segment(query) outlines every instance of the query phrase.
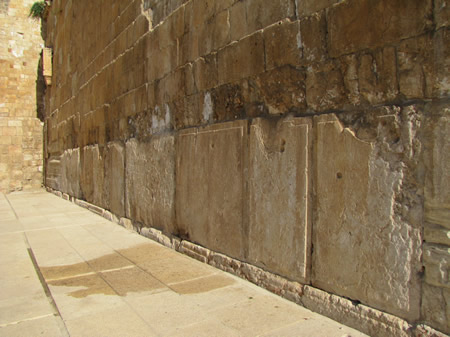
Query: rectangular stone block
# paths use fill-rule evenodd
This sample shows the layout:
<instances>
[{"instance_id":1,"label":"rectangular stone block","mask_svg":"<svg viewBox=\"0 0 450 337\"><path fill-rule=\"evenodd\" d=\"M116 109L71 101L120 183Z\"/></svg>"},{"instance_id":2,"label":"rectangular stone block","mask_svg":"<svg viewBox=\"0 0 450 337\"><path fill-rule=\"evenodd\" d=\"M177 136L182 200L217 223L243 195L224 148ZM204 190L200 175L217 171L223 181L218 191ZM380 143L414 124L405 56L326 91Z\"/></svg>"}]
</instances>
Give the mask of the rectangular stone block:
<instances>
[{"instance_id":1,"label":"rectangular stone block","mask_svg":"<svg viewBox=\"0 0 450 337\"><path fill-rule=\"evenodd\" d=\"M332 7L328 11L328 35L330 50L330 55L334 57L364 49L378 47L410 37L419 35L432 27L432 21L427 18L432 18L432 0L381 0L377 1L367 0L349 0Z\"/></svg>"},{"instance_id":2,"label":"rectangular stone block","mask_svg":"<svg viewBox=\"0 0 450 337\"><path fill-rule=\"evenodd\" d=\"M371 141L359 139L351 129L343 127L340 121L332 115L318 117L315 121L315 129L316 150L314 162L315 199L313 221L313 246L312 285L332 293L352 299L410 320L419 319L420 288L418 275L421 267L420 259L421 229L412 226L395 212L397 194L405 175L402 166L392 167L393 163L389 163L389 154L383 155L382 145L378 144L374 135ZM372 127L375 131L384 128L395 130L398 126L394 125L395 117L385 114Z\"/></svg>"},{"instance_id":3,"label":"rectangular stone block","mask_svg":"<svg viewBox=\"0 0 450 337\"><path fill-rule=\"evenodd\" d=\"M218 66L219 84L222 84L235 81L263 72L265 67L264 60L264 43L262 33L256 33L228 46L218 52Z\"/></svg>"},{"instance_id":4,"label":"rectangular stone block","mask_svg":"<svg viewBox=\"0 0 450 337\"><path fill-rule=\"evenodd\" d=\"M125 202L124 198L125 194L125 148L123 144L117 141L118 142L111 142L106 146L105 153L105 173L104 182L105 180L104 189L104 202L107 207L106 208L116 215L121 217L125 216Z\"/></svg>"},{"instance_id":5,"label":"rectangular stone block","mask_svg":"<svg viewBox=\"0 0 450 337\"><path fill-rule=\"evenodd\" d=\"M246 8L248 32L252 33L257 30L264 28L276 22L284 19L293 17L295 14L295 7L294 0L273 0L269 1L263 0L245 0Z\"/></svg>"},{"instance_id":6,"label":"rectangular stone block","mask_svg":"<svg viewBox=\"0 0 450 337\"><path fill-rule=\"evenodd\" d=\"M296 4L297 12L298 17L302 17L306 15L309 15L326 8L330 7L334 4L340 1L338 0L296 0Z\"/></svg>"},{"instance_id":7,"label":"rectangular stone block","mask_svg":"<svg viewBox=\"0 0 450 337\"><path fill-rule=\"evenodd\" d=\"M170 135L153 136L148 142L142 142L135 139L129 140L126 144L126 216L147 226L160 229L167 233L173 233L175 222L175 161L174 136Z\"/></svg>"},{"instance_id":8,"label":"rectangular stone block","mask_svg":"<svg viewBox=\"0 0 450 337\"><path fill-rule=\"evenodd\" d=\"M80 181L80 174L81 170L80 165L80 152L78 148L66 150L61 157L61 182L60 187L62 192L66 193L73 197L80 198L81 196L81 191L79 183Z\"/></svg>"},{"instance_id":9,"label":"rectangular stone block","mask_svg":"<svg viewBox=\"0 0 450 337\"><path fill-rule=\"evenodd\" d=\"M436 107L433 116L427 120L425 138L427 142L424 153L425 157L424 163L426 168L425 185L425 220L431 223L440 225L450 230L450 159L448 155L442 155L450 153L450 141L449 137L450 131L450 110L446 107Z\"/></svg>"},{"instance_id":10,"label":"rectangular stone block","mask_svg":"<svg viewBox=\"0 0 450 337\"><path fill-rule=\"evenodd\" d=\"M296 118L292 119L282 119L277 122L260 119L255 119L250 128L249 195L249 261L276 274L304 283L309 283L310 259L310 198L311 188L309 179L311 148L311 133L312 121L308 118Z\"/></svg>"},{"instance_id":11,"label":"rectangular stone block","mask_svg":"<svg viewBox=\"0 0 450 337\"><path fill-rule=\"evenodd\" d=\"M441 287L445 288L450 289L450 248L444 246L433 244L424 244L424 253L423 258L425 269L425 281L429 284L437 287Z\"/></svg>"},{"instance_id":12,"label":"rectangular stone block","mask_svg":"<svg viewBox=\"0 0 450 337\"><path fill-rule=\"evenodd\" d=\"M83 150L81 156L81 172L80 183L83 199L92 204L105 208L104 197L103 192L105 183L104 179L105 175L104 168L104 163L103 150L102 152L97 144L92 146L86 146Z\"/></svg>"},{"instance_id":13,"label":"rectangular stone block","mask_svg":"<svg viewBox=\"0 0 450 337\"><path fill-rule=\"evenodd\" d=\"M244 214L245 172L245 166L247 142L247 121L236 121L199 128L185 130L180 132L177 139L176 166L176 216L178 235L213 250L241 259L245 256L245 244L248 236Z\"/></svg>"},{"instance_id":14,"label":"rectangular stone block","mask_svg":"<svg viewBox=\"0 0 450 337\"><path fill-rule=\"evenodd\" d=\"M450 308L448 304L450 301L450 289L436 287L426 284L423 285L422 302L421 309L423 320L428 324L440 330L445 333L450 334Z\"/></svg>"}]
</instances>

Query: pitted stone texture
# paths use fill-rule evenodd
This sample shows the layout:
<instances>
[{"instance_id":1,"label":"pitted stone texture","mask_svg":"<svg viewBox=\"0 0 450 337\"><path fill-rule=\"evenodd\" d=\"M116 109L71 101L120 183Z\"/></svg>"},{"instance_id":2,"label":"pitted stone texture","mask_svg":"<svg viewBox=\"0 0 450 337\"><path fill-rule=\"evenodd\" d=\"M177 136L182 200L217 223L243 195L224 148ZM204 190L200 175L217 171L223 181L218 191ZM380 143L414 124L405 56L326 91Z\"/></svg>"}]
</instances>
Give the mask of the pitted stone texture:
<instances>
[{"instance_id":1,"label":"pitted stone texture","mask_svg":"<svg viewBox=\"0 0 450 337\"><path fill-rule=\"evenodd\" d=\"M450 333L450 308L448 304L450 303L450 289L446 288L437 287L424 283L422 290L422 302L421 309L423 318L427 323L448 334Z\"/></svg>"},{"instance_id":2,"label":"pitted stone texture","mask_svg":"<svg viewBox=\"0 0 450 337\"><path fill-rule=\"evenodd\" d=\"M180 132L177 141L176 182L176 218L179 235L213 250L235 257L243 258L245 249L244 244L247 239L243 214L244 182L247 135L247 121L237 121L199 128L185 130Z\"/></svg>"},{"instance_id":3,"label":"pitted stone texture","mask_svg":"<svg viewBox=\"0 0 450 337\"><path fill-rule=\"evenodd\" d=\"M104 193L106 208L117 216L122 217L125 215L124 199L125 191L125 148L123 144L119 142L112 142L107 145L105 159L105 178Z\"/></svg>"},{"instance_id":4,"label":"pitted stone texture","mask_svg":"<svg viewBox=\"0 0 450 337\"><path fill-rule=\"evenodd\" d=\"M70 149L65 151L61 157L61 181L60 185L61 191L70 195L77 198L81 198L80 179L81 168L80 165L80 151L77 147L77 149Z\"/></svg>"},{"instance_id":5,"label":"pitted stone texture","mask_svg":"<svg viewBox=\"0 0 450 337\"><path fill-rule=\"evenodd\" d=\"M417 275L420 265L420 229L412 227L396 214L396 197L405 175L401 167L393 167L379 153L377 148L381 144L359 140L350 129L344 128L332 115L316 118L316 129L317 152L315 154L315 182L316 200L314 218L313 243L314 247L312 285L324 290L366 303L375 307L414 321L419 317L419 282ZM383 123L393 123L388 116L383 116Z\"/></svg>"},{"instance_id":6,"label":"pitted stone texture","mask_svg":"<svg viewBox=\"0 0 450 337\"><path fill-rule=\"evenodd\" d=\"M173 232L174 219L175 171L174 142L174 137L170 135L154 136L147 142L140 142L134 138L126 143L126 209L127 217L139 222L146 226L157 228L169 233Z\"/></svg>"},{"instance_id":7,"label":"pitted stone texture","mask_svg":"<svg viewBox=\"0 0 450 337\"><path fill-rule=\"evenodd\" d=\"M380 47L389 43L410 37L419 35L432 27L432 0L382 0L378 1L364 0L348 0L330 8L328 11L328 25L330 53L333 57L368 48Z\"/></svg>"},{"instance_id":8,"label":"pitted stone texture","mask_svg":"<svg viewBox=\"0 0 450 337\"><path fill-rule=\"evenodd\" d=\"M450 109L445 107L436 107L433 113L434 117L428 119L426 125L426 137L428 145L425 150L425 159L424 163L426 168L425 193L425 220L431 223L440 225L450 230L450 156L445 154L450 154Z\"/></svg>"},{"instance_id":9,"label":"pitted stone texture","mask_svg":"<svg viewBox=\"0 0 450 337\"><path fill-rule=\"evenodd\" d=\"M251 126L250 135L249 190L250 195L249 212L250 219L249 226L249 261L275 273L309 284L310 228L309 216L310 198L310 189L308 173L311 169L310 165L311 131L312 121L307 118L295 118L270 122L266 120L256 119Z\"/></svg>"},{"instance_id":10,"label":"pitted stone texture","mask_svg":"<svg viewBox=\"0 0 450 337\"><path fill-rule=\"evenodd\" d=\"M103 151L100 150L98 144L93 146L88 146L83 149L81 156L81 172L80 183L83 196L86 201L104 208L105 204L103 198L103 193L105 184L104 163Z\"/></svg>"}]
</instances>

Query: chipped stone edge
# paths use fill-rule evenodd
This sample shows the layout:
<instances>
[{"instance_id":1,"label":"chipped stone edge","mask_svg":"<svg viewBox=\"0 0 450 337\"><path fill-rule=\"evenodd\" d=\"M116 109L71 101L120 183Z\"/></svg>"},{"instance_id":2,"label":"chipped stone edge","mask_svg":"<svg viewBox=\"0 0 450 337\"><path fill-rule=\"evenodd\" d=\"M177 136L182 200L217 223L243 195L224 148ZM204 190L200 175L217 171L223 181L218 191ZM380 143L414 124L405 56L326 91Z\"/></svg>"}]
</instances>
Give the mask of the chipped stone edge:
<instances>
[{"instance_id":1,"label":"chipped stone edge","mask_svg":"<svg viewBox=\"0 0 450 337\"><path fill-rule=\"evenodd\" d=\"M61 198L72 202L106 219L176 251L202 262L251 282L275 294L315 312L374 337L378 336L433 337L447 337L449 336L424 324L411 324L398 317L350 300L314 287L289 280L250 264L208 249L192 242L184 240L174 236L169 236L157 229L144 227L139 223L127 218L120 218L109 211L63 192L55 190L50 187L46 187L47 192L51 193Z\"/></svg>"}]
</instances>

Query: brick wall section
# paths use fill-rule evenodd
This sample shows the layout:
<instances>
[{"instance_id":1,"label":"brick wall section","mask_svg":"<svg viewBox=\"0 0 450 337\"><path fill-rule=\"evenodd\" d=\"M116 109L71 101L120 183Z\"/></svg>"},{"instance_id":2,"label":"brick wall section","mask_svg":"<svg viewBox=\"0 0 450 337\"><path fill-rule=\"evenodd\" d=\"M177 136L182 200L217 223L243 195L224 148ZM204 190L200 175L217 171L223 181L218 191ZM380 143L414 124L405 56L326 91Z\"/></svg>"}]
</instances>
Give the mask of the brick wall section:
<instances>
[{"instance_id":1,"label":"brick wall section","mask_svg":"<svg viewBox=\"0 0 450 337\"><path fill-rule=\"evenodd\" d=\"M0 138L0 191L5 192L24 189L37 188L42 185L42 175L43 163L42 159L43 149L42 123L36 116L36 77L40 51L42 47L42 40L40 36L40 26L39 22L28 18L28 14L33 1L2 1L0 12Z\"/></svg>"},{"instance_id":2,"label":"brick wall section","mask_svg":"<svg viewBox=\"0 0 450 337\"><path fill-rule=\"evenodd\" d=\"M407 320L407 325L392 329L391 334L410 336L423 330L410 328L422 323L449 333L449 195L448 129L449 117L449 3L445 0L270 0L221 0L113 1L101 5L87 1L67 2L54 0L47 23L47 45L53 47L53 84L46 94L46 186L107 210L122 223L132 223L135 228L150 227L209 249L315 289L322 289L316 300L326 302L326 292ZM375 314L361 314L364 323L350 323L372 335L386 335L386 322ZM345 322L346 308L335 313L307 298L297 301Z\"/></svg>"}]
</instances>

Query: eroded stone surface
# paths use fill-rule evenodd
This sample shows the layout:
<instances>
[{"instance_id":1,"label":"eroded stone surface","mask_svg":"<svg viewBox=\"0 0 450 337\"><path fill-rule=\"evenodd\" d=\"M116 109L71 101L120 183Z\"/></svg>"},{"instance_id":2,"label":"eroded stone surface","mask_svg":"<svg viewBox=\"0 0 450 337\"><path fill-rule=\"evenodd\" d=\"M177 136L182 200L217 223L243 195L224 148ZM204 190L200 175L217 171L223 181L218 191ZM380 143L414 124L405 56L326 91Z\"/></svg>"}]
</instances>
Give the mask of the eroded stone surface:
<instances>
[{"instance_id":1,"label":"eroded stone surface","mask_svg":"<svg viewBox=\"0 0 450 337\"><path fill-rule=\"evenodd\" d=\"M311 120L306 118L295 118L270 122L260 119L256 119L251 126L250 132L249 193L249 260L255 264L279 274L307 283L309 275L310 229L309 217L310 195L309 177L310 159Z\"/></svg>"},{"instance_id":2,"label":"eroded stone surface","mask_svg":"<svg viewBox=\"0 0 450 337\"><path fill-rule=\"evenodd\" d=\"M314 214L313 249L313 285L331 292L367 303L376 307L409 319L417 319L419 315L419 281L416 274L420 255L420 231L402 220L395 212L397 193L404 179L404 173L401 169L392 167L381 155L377 155L377 142L360 141L351 130L341 127L341 123L331 116L316 119L316 129L317 150L315 157L316 201ZM384 123L393 123L387 119Z\"/></svg>"},{"instance_id":3,"label":"eroded stone surface","mask_svg":"<svg viewBox=\"0 0 450 337\"><path fill-rule=\"evenodd\" d=\"M83 150L81 161L81 173L80 182L83 198L90 203L103 207L105 204L103 199L104 183L104 160L102 151L99 149L98 145L85 147Z\"/></svg>"},{"instance_id":4,"label":"eroded stone surface","mask_svg":"<svg viewBox=\"0 0 450 337\"><path fill-rule=\"evenodd\" d=\"M153 137L149 142L140 142L134 138L126 143L126 212L128 217L142 223L143 225L162 229L168 233L173 232L174 219L175 171L174 142L174 137L170 135L164 136Z\"/></svg>"},{"instance_id":5,"label":"eroded stone surface","mask_svg":"<svg viewBox=\"0 0 450 337\"><path fill-rule=\"evenodd\" d=\"M125 183L125 148L123 144L119 142L113 142L107 145L105 160L105 181L104 190L105 202L107 206L107 209L111 210L115 215L121 216L125 215L124 199Z\"/></svg>"},{"instance_id":6,"label":"eroded stone surface","mask_svg":"<svg viewBox=\"0 0 450 337\"><path fill-rule=\"evenodd\" d=\"M71 149L66 151L65 151L61 157L61 172L62 170L60 187L62 192L68 193L69 195L74 196L79 198L81 195L81 191L79 183L80 181L80 153L79 149Z\"/></svg>"},{"instance_id":7,"label":"eroded stone surface","mask_svg":"<svg viewBox=\"0 0 450 337\"><path fill-rule=\"evenodd\" d=\"M243 213L245 151L247 140L247 121L237 121L207 127L199 129L191 129L180 132L177 142L176 181L176 203L177 211L176 218L179 235L217 251L236 257L244 257L246 234Z\"/></svg>"}]
</instances>

